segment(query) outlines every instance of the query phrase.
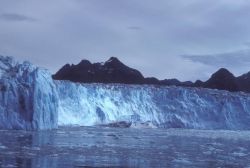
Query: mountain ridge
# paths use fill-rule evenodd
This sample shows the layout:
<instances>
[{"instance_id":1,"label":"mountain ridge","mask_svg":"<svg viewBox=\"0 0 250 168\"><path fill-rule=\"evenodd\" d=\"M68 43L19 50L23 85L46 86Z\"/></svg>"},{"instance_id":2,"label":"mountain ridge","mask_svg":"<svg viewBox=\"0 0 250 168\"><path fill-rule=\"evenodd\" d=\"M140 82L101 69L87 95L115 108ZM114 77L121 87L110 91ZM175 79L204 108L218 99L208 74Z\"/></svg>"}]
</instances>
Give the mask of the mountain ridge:
<instances>
[{"instance_id":1,"label":"mountain ridge","mask_svg":"<svg viewBox=\"0 0 250 168\"><path fill-rule=\"evenodd\" d=\"M232 92L241 91L246 92L250 92L250 72L244 74L240 76L236 77L228 70L225 68L220 68L219 70L212 74L210 78L206 81L197 80L196 82L186 81L182 82L177 79L168 79L160 80L154 77L144 77L141 72L128 66L121 62L118 58L114 57L110 57L106 62L102 63L92 63L87 60L83 60L78 64L74 65L66 64L51 77L55 80L68 80L73 82L88 83L111 83L134 84L141 84L164 85L170 86L172 85L179 86L198 87L214 89L231 91Z\"/></svg>"}]
</instances>

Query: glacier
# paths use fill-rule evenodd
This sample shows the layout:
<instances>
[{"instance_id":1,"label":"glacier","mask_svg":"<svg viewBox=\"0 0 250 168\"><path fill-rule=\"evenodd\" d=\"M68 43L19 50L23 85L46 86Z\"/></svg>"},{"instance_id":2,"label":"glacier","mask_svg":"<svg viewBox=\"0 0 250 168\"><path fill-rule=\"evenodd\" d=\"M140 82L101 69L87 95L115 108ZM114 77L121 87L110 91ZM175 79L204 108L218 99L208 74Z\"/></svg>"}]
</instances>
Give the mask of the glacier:
<instances>
[{"instance_id":1,"label":"glacier","mask_svg":"<svg viewBox=\"0 0 250 168\"><path fill-rule=\"evenodd\" d=\"M50 72L46 69L37 67L28 62L19 63L10 57L0 56L0 129L13 129L34 130L53 129L62 126L83 126L106 125L111 123L124 122L130 123L131 127L174 128L211 129L246 130L250 129L250 95L246 93L222 91L202 88L177 87L173 86L137 85L113 84L83 84L66 81L56 81L52 80Z\"/></svg>"},{"instance_id":2,"label":"glacier","mask_svg":"<svg viewBox=\"0 0 250 168\"><path fill-rule=\"evenodd\" d=\"M230 93L232 92L200 88L189 88L170 86L130 85L118 84L86 84L74 83L66 81L55 81L58 91L59 100L58 125L77 125L86 126L99 125L123 121L131 123L135 126L141 123L152 123L147 125L163 128L181 128L204 129L218 129L243 130L250 129L250 98L249 94L243 93Z\"/></svg>"},{"instance_id":3,"label":"glacier","mask_svg":"<svg viewBox=\"0 0 250 168\"><path fill-rule=\"evenodd\" d=\"M28 62L19 63L11 57L0 56L0 129L12 129L35 130L39 130L57 128L58 116L58 98L55 85L48 70L41 68L35 66Z\"/></svg>"}]
</instances>

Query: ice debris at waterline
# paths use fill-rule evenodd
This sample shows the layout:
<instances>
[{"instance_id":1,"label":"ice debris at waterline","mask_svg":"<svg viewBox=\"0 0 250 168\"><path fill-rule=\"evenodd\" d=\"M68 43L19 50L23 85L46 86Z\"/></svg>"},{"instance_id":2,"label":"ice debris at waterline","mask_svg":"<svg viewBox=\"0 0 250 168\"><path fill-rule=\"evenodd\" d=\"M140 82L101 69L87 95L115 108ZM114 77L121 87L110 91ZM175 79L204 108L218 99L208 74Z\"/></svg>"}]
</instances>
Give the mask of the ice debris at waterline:
<instances>
[{"instance_id":1,"label":"ice debris at waterline","mask_svg":"<svg viewBox=\"0 0 250 168\"><path fill-rule=\"evenodd\" d=\"M0 56L0 129L16 129L35 130L56 128L59 126L68 126L77 125L82 126L105 125L112 123L128 123L129 126L139 128L150 127L173 128L215 129L224 129L241 130L250 129L250 95L243 93L232 93L225 91L197 88L174 87L141 85L107 84L82 84L65 81L53 81L50 73L46 70L35 66L27 62L21 63L16 62L12 58Z\"/></svg>"}]
</instances>

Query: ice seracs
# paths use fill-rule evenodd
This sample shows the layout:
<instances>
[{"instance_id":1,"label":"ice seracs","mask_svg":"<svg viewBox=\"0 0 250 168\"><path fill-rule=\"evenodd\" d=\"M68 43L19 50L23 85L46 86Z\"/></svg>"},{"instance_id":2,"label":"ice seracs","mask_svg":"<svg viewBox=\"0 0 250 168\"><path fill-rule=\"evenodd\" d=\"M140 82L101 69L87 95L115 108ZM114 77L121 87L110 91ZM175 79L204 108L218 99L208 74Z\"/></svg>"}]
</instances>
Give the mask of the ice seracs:
<instances>
[{"instance_id":1,"label":"ice seracs","mask_svg":"<svg viewBox=\"0 0 250 168\"><path fill-rule=\"evenodd\" d=\"M0 129L18 129L33 130L48 129L57 128L58 111L58 99L56 89L50 73L46 69L38 68L28 62L19 63L14 61L12 57L8 57L0 56L0 123Z\"/></svg>"}]
</instances>

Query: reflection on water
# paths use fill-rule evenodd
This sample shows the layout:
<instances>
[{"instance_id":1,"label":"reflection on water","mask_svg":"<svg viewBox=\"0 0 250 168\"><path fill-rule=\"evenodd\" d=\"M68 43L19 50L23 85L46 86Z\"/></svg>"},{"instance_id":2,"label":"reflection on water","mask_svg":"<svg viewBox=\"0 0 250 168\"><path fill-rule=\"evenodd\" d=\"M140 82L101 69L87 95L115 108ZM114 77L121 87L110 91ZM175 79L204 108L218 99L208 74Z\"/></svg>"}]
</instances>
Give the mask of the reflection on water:
<instances>
[{"instance_id":1,"label":"reflection on water","mask_svg":"<svg viewBox=\"0 0 250 168\"><path fill-rule=\"evenodd\" d=\"M174 167L202 167L206 168L223 167L246 167L250 166L250 132L214 131L183 130L177 129L164 130L162 129L147 129L111 128L89 127L79 127L77 128L61 128L57 130L36 132L14 131L0 131L0 167L23 167L27 168L34 167L57 168L80 167Z\"/></svg>"}]
</instances>

